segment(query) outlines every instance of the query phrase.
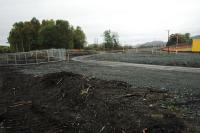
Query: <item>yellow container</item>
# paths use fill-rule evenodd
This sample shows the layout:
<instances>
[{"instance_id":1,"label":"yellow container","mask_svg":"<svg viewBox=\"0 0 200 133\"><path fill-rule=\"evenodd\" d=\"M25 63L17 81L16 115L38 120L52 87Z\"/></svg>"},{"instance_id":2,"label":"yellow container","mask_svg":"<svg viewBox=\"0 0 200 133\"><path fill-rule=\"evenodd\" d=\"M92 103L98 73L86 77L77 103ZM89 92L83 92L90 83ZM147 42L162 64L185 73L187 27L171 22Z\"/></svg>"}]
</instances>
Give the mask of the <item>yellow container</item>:
<instances>
[{"instance_id":1,"label":"yellow container","mask_svg":"<svg viewBox=\"0 0 200 133\"><path fill-rule=\"evenodd\" d=\"M200 39L194 39L192 45L192 52L200 52Z\"/></svg>"}]
</instances>

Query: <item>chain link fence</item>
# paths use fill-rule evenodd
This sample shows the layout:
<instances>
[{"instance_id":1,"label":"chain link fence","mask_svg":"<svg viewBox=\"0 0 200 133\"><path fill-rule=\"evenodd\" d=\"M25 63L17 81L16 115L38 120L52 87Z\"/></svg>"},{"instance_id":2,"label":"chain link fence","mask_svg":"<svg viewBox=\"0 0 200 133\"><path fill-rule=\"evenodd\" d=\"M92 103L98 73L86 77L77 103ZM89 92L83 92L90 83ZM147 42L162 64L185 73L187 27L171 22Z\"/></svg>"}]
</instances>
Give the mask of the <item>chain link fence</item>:
<instances>
[{"instance_id":1,"label":"chain link fence","mask_svg":"<svg viewBox=\"0 0 200 133\"><path fill-rule=\"evenodd\" d=\"M37 64L52 62L55 62L62 61L66 60L66 50L64 49L49 49L47 50L39 50L27 52L9 53L4 54L0 54L0 66L15 65L20 65Z\"/></svg>"}]
</instances>

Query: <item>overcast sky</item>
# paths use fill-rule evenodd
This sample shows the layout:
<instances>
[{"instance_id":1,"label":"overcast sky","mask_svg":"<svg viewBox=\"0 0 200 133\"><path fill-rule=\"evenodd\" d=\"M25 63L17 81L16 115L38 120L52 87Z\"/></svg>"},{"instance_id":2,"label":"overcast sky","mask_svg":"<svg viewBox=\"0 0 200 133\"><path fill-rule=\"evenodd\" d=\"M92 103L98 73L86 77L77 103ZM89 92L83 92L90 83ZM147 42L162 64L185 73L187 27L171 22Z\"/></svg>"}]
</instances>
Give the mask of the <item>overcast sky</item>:
<instances>
[{"instance_id":1,"label":"overcast sky","mask_svg":"<svg viewBox=\"0 0 200 133\"><path fill-rule=\"evenodd\" d=\"M0 0L0 44L5 44L10 30L15 22L22 21L30 20L33 16L40 20L45 19L64 19L69 21L72 25L76 26L78 25L82 27L87 36L87 41L92 44L97 37L100 43L102 39L103 31L110 29L113 31L118 32L120 39L122 43L134 45L138 43L155 40L160 40L167 41L167 29L171 29L171 33L180 32L184 33L189 32L193 35L200 34L200 0Z\"/></svg>"}]
</instances>

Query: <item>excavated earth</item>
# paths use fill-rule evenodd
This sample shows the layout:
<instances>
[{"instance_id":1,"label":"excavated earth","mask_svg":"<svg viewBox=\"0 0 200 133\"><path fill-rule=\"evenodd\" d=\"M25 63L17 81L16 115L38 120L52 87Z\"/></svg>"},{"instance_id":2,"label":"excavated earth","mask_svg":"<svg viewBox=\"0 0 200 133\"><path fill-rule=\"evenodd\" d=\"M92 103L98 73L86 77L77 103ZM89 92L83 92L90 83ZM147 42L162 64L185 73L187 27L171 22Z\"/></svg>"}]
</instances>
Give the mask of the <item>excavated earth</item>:
<instances>
[{"instance_id":1,"label":"excavated earth","mask_svg":"<svg viewBox=\"0 0 200 133\"><path fill-rule=\"evenodd\" d=\"M154 88L136 88L124 82L100 80L93 77L88 77L68 72L63 72L48 74L40 76L29 75L21 73L17 68L12 68L0 67L0 133L189 133L199 132L199 120L191 119L195 113L185 115L182 109L188 109L195 106L199 106L199 101L194 99L186 102L176 102L177 95L166 90Z\"/></svg>"}]
</instances>

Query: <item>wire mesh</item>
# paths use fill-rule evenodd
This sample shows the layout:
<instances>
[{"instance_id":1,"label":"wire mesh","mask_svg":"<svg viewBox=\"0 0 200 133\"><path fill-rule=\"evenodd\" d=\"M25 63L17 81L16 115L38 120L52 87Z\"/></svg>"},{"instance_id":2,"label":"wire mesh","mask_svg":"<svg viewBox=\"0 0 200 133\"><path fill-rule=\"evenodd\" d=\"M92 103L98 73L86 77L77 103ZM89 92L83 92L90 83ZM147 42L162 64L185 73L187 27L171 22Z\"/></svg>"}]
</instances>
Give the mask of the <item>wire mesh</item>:
<instances>
[{"instance_id":1,"label":"wire mesh","mask_svg":"<svg viewBox=\"0 0 200 133\"><path fill-rule=\"evenodd\" d=\"M32 64L36 64L52 62L62 61L66 60L66 50L64 49L50 49L46 50L41 50L26 52L10 53L0 54L0 64L1 66L6 65L21 65Z\"/></svg>"}]
</instances>

